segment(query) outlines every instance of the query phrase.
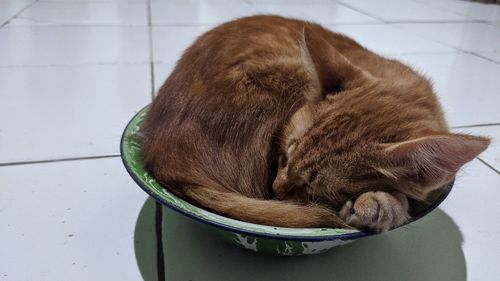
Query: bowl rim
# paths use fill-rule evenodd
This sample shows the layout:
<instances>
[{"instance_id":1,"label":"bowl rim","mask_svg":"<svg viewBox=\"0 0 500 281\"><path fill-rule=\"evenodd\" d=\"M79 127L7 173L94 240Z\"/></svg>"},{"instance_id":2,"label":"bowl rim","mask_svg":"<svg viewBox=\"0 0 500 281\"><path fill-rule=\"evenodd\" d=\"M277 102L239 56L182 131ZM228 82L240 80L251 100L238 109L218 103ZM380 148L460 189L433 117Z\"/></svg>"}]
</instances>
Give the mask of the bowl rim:
<instances>
[{"instance_id":1,"label":"bowl rim","mask_svg":"<svg viewBox=\"0 0 500 281\"><path fill-rule=\"evenodd\" d=\"M352 232L335 234L317 234L311 231L324 230L335 230L332 228L290 228L265 225L246 222L216 214L192 204L170 192L163 184L157 183L163 187L163 191L171 196L180 200L195 208L202 210L206 213L213 215L208 218L195 214L163 198L155 192L140 179L127 158L125 151L126 139L133 123L138 119L141 114L145 114L150 105L148 104L136 113L128 122L122 134L120 141L120 156L127 172L138 186L150 196L163 205L177 212L202 223L240 234L264 238L280 240L299 241L306 242L336 240L350 240L375 235L380 233L366 231L354 230ZM403 225L390 230L391 231L416 221L423 217L438 207L449 194L454 184L454 178L446 186L438 197L426 208L419 212ZM234 221L266 229L266 231L261 231L246 229L221 222L213 217L221 217L229 221ZM310 235L279 234L280 230L294 231L299 229L304 231L311 230Z\"/></svg>"}]
</instances>

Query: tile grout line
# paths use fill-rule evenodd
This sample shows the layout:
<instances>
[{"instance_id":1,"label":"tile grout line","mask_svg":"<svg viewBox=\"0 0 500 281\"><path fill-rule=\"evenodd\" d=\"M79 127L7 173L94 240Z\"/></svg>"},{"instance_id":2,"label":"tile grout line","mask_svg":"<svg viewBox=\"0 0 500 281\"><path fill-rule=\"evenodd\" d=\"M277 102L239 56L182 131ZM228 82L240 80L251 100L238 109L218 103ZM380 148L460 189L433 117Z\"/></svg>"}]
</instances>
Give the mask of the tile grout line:
<instances>
[{"instance_id":1,"label":"tile grout line","mask_svg":"<svg viewBox=\"0 0 500 281\"><path fill-rule=\"evenodd\" d=\"M387 20L379 17L349 4L341 0L334 0L334 2L342 5L365 15L376 19L380 21L385 24L400 24L404 23L413 24L419 24L432 23L436 24L443 23L487 23L490 21L478 19L469 19L463 15L450 10L432 6L422 2L416 1L415 2L435 10L452 14L462 17L464 19L448 20Z\"/></svg>"},{"instance_id":2,"label":"tile grout line","mask_svg":"<svg viewBox=\"0 0 500 281\"><path fill-rule=\"evenodd\" d=\"M0 69L4 68L26 68L31 67L29 68L46 67L74 67L97 66L131 66L144 65L148 65L150 64L149 60L144 62L106 62L84 63L78 63L66 64L62 63L34 64L21 64L15 65L17 64L7 65L0 65ZM160 62L163 63L169 63L167 62Z\"/></svg>"},{"instance_id":3,"label":"tile grout line","mask_svg":"<svg viewBox=\"0 0 500 281\"><path fill-rule=\"evenodd\" d=\"M365 11L351 5L343 1L335 0L334 2L348 8L364 15L375 19L378 20L384 24L387 24L387 21L375 15L365 12Z\"/></svg>"},{"instance_id":4,"label":"tile grout line","mask_svg":"<svg viewBox=\"0 0 500 281\"><path fill-rule=\"evenodd\" d=\"M118 154L114 154L110 155L91 156L83 157L64 158L54 159L42 160L28 161L12 162L0 163L0 167L9 166L27 165L36 164L52 163L59 162L67 162L72 161L87 160L102 159L119 157L122 155Z\"/></svg>"},{"instance_id":5,"label":"tile grout line","mask_svg":"<svg viewBox=\"0 0 500 281\"><path fill-rule=\"evenodd\" d=\"M492 21L486 21L486 25L487 24L495 28L496 28L500 29L500 26L498 26L492 23L495 22L500 22L500 21L490 20Z\"/></svg>"},{"instance_id":6,"label":"tile grout line","mask_svg":"<svg viewBox=\"0 0 500 281\"><path fill-rule=\"evenodd\" d=\"M468 15L460 13L450 9L445 8L447 7L434 6L424 1L414 0L414 1L422 4L432 8L433 9L435 9L449 13L451 13L464 18L465 19L469 18L468 17ZM483 23L492 26L496 27L492 22L496 20L479 19L477 18L472 18L469 20L473 21L477 21L479 23Z\"/></svg>"},{"instance_id":7,"label":"tile grout line","mask_svg":"<svg viewBox=\"0 0 500 281\"><path fill-rule=\"evenodd\" d=\"M260 9L258 9L258 8L252 1L248 0L243 0L242 2L246 3L249 6L255 10L257 14L261 14L262 13Z\"/></svg>"},{"instance_id":8,"label":"tile grout line","mask_svg":"<svg viewBox=\"0 0 500 281\"><path fill-rule=\"evenodd\" d=\"M447 8L439 6L432 6L434 5L427 3L429 2L415 0L414 2L421 3L420 4L435 10L438 10L442 12L450 13L463 18L467 18L468 16Z\"/></svg>"},{"instance_id":9,"label":"tile grout line","mask_svg":"<svg viewBox=\"0 0 500 281\"><path fill-rule=\"evenodd\" d=\"M479 58L496 64L500 64L500 61L497 61L493 59L489 58L479 54L477 51L470 51L467 53L471 55ZM485 51L483 52L487 52L489 51Z\"/></svg>"},{"instance_id":10,"label":"tile grout line","mask_svg":"<svg viewBox=\"0 0 500 281\"><path fill-rule=\"evenodd\" d=\"M317 21L318 24L325 25L377 25L392 24L396 25L401 24L457 24L462 23L466 24L475 23L481 23L490 25L494 27L496 26L491 24L491 22L483 20L454 20L450 21L428 20L381 20L378 18L373 18L378 21L360 21L350 22L346 21L342 22L333 22ZM9 26L9 28L30 28L34 27L41 28L50 28L73 27L147 27L147 24L130 24L120 23L116 24L100 23L52 23L54 24L40 25L30 25L26 24L22 25L21 24ZM214 27L225 22L215 22L213 23L167 23L151 24L151 26L158 27ZM260 10L256 10L260 14Z\"/></svg>"},{"instance_id":11,"label":"tile grout line","mask_svg":"<svg viewBox=\"0 0 500 281\"><path fill-rule=\"evenodd\" d=\"M486 166L491 169L495 172L500 175L500 171L499 171L493 167L493 166L489 164L485 161L479 157L477 157L478 160Z\"/></svg>"},{"instance_id":12,"label":"tile grout line","mask_svg":"<svg viewBox=\"0 0 500 281\"><path fill-rule=\"evenodd\" d=\"M0 25L0 29L7 25L14 19L19 15L32 6L40 0L36 0L28 4L23 8L16 13L11 17L1 24Z\"/></svg>"},{"instance_id":13,"label":"tile grout line","mask_svg":"<svg viewBox=\"0 0 500 281\"><path fill-rule=\"evenodd\" d=\"M390 24L442 24L453 24L466 23L464 24L473 23L481 23L485 24L489 22L484 20L470 19L466 19L464 20L386 20L385 23Z\"/></svg>"},{"instance_id":14,"label":"tile grout line","mask_svg":"<svg viewBox=\"0 0 500 281\"><path fill-rule=\"evenodd\" d=\"M500 62L490 58L481 55L476 51L470 51L458 46L455 46L446 42L442 42L433 38L427 36L419 33L418 32L414 32L413 34L422 38L424 38L430 41L440 44L456 51L457 53L462 54L470 55L489 62L496 64L500 64ZM487 23L486 21L480 22L482 21L477 21L475 22L441 22L444 23ZM499 123L491 123L493 124L488 124L470 125L471 127L476 126L487 126L496 125ZM388 24L395 26L399 25L397 24L399 23L392 23L388 22ZM410 32L410 31L400 27L397 27L402 30ZM470 127L468 126L458 126L454 128L466 127ZM421 24L426 24L430 22L428 22L421 22ZM405 24L402 22L398 24ZM433 23L435 24L440 24L442 23Z\"/></svg>"},{"instance_id":15,"label":"tile grout line","mask_svg":"<svg viewBox=\"0 0 500 281\"><path fill-rule=\"evenodd\" d=\"M359 21L351 22L347 21L343 22L333 22L317 21L318 24L325 25L382 25L387 24L391 25L406 24L458 24L462 23L467 24L478 23L487 24L491 26L496 27L495 25L491 25L491 21L481 20L424 20L383 20L379 18L373 18L378 21ZM130 24L120 23L116 24L100 23L53 23L55 24L39 25L13 25L8 28L31 28L33 27L42 28L78 27L147 27L149 24ZM214 27L225 22L214 22L212 23L165 23L151 24L152 27ZM261 13L260 11L256 9L257 13ZM369 14L363 14L367 16Z\"/></svg>"},{"instance_id":16,"label":"tile grout line","mask_svg":"<svg viewBox=\"0 0 500 281\"><path fill-rule=\"evenodd\" d=\"M147 5L148 25L148 30L149 50L149 56L150 72L151 92L151 99L153 100L155 96L155 81L154 70L154 66L153 57L154 59L153 52L153 40L152 27L151 6L151 0L147 0Z\"/></svg>"},{"instance_id":17,"label":"tile grout line","mask_svg":"<svg viewBox=\"0 0 500 281\"><path fill-rule=\"evenodd\" d=\"M483 124L475 124L471 125L453 126L449 128L454 129L471 128L478 127L484 127L495 126L499 126L500 124L500 123L485 123Z\"/></svg>"},{"instance_id":18,"label":"tile grout line","mask_svg":"<svg viewBox=\"0 0 500 281\"><path fill-rule=\"evenodd\" d=\"M156 258L157 258L156 262L157 270L157 281L166 281L165 276L165 264L163 246L163 230L162 226L163 216L163 209L162 204L156 201L155 206L155 225L156 243L157 253Z\"/></svg>"},{"instance_id":19,"label":"tile grout line","mask_svg":"<svg viewBox=\"0 0 500 281\"><path fill-rule=\"evenodd\" d=\"M400 27L396 27L403 31L405 31L411 33L415 36L417 36L425 39L430 41L447 47L454 50L460 54L470 54L470 52L465 50L461 48L450 44L446 42L442 42L433 38L427 36L419 33L417 32L413 32L404 28ZM390 24L393 26L397 26L397 24Z\"/></svg>"},{"instance_id":20,"label":"tile grout line","mask_svg":"<svg viewBox=\"0 0 500 281\"><path fill-rule=\"evenodd\" d=\"M396 26L399 24L438 24L461 23L479 23L488 24L490 21L473 19L469 20L465 18L462 20L453 20L445 21L431 20L427 21L425 20L419 21L415 21L407 20L409 21L390 20L386 20L379 17L366 12L355 7L343 1L335 0L335 2L370 17L380 20L383 24L387 24L392 26ZM499 62L482 56L470 51L465 50L459 47L454 46L417 33L414 33L414 35L419 36L426 39L458 51L460 53L464 53L472 55L489 61L495 63L499 64ZM405 30L403 27L401 30ZM437 9L443 11L445 10ZM459 15L462 17L464 15Z\"/></svg>"},{"instance_id":21,"label":"tile grout line","mask_svg":"<svg viewBox=\"0 0 500 281\"><path fill-rule=\"evenodd\" d=\"M157 265L156 263L157 271L157 281L165 281L165 259L163 245L163 231L162 224L163 218L162 205L158 202L156 202L155 207L156 207L155 214L155 231L156 235L157 255ZM148 20L149 34L150 54L151 88L152 86L151 97L154 100L154 74L153 51L152 33L151 12L151 5L150 0L148 0Z\"/></svg>"},{"instance_id":22,"label":"tile grout line","mask_svg":"<svg viewBox=\"0 0 500 281\"><path fill-rule=\"evenodd\" d=\"M165 259L163 247L163 230L162 226L163 218L163 209L161 204L156 200L155 209L155 223L156 245L156 255L157 281L165 281ZM153 55L153 37L152 28L151 5L151 0L147 0L148 27L149 47L149 57L151 85L151 99L154 100L155 94L155 83Z\"/></svg>"},{"instance_id":23,"label":"tile grout line","mask_svg":"<svg viewBox=\"0 0 500 281\"><path fill-rule=\"evenodd\" d=\"M49 28L72 27L133 27L147 27L147 24L139 24L129 23L131 24L123 23L68 23L60 22L62 23L52 22L39 22L44 24L18 24L9 26L9 28L30 28L34 27L43 28ZM29 18L23 17L15 17L21 19L34 20Z\"/></svg>"},{"instance_id":24,"label":"tile grout line","mask_svg":"<svg viewBox=\"0 0 500 281\"><path fill-rule=\"evenodd\" d=\"M99 0L79 0L73 2L80 3L102 3L107 1ZM137 0L126 0L120 2L127 3L144 3L143 1ZM63 1L55 0L44 0L41 2L50 3L60 3Z\"/></svg>"}]
</instances>

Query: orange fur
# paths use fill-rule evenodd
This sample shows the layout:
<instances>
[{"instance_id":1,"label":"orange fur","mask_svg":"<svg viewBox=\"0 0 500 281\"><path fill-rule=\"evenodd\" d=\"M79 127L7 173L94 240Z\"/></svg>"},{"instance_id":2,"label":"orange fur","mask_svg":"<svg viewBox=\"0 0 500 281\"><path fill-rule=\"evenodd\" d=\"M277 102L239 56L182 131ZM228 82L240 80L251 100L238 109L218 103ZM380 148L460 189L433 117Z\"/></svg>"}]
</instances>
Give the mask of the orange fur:
<instances>
[{"instance_id":1,"label":"orange fur","mask_svg":"<svg viewBox=\"0 0 500 281\"><path fill-rule=\"evenodd\" d=\"M421 200L433 189L449 180L459 168L487 147L489 141L484 138L449 134L438 102L428 81L409 67L373 53L346 36L329 31L316 24L274 16L254 16L223 24L202 35L184 54L156 97L146 118L142 131L143 158L148 170L170 190L208 209L237 219L264 224L294 227L347 226L336 214L341 209L345 211L348 201L359 215L354 226L384 230L404 222L407 216L404 201L407 195ZM374 202L381 204L400 203L380 208L394 211L395 217L382 227L372 226L377 216L362 216ZM355 221L345 214L343 220Z\"/></svg>"}]
</instances>

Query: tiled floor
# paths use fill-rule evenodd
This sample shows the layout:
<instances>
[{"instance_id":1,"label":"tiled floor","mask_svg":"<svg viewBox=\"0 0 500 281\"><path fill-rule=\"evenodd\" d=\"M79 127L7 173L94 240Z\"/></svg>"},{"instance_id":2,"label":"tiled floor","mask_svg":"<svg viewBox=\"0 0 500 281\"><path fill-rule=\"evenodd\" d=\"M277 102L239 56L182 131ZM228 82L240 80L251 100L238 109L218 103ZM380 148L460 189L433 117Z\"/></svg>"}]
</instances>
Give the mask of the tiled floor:
<instances>
[{"instance_id":1,"label":"tiled floor","mask_svg":"<svg viewBox=\"0 0 500 281\"><path fill-rule=\"evenodd\" d=\"M0 0L0 119L4 121L0 127L0 280L173 280L483 280L498 280L500 259L500 57L500 7L455 0L312 0L71 0ZM450 124L458 131L492 136L494 140L490 148L462 171L450 196L437 211L409 227L347 245L320 256L293 258L267 257L232 248L204 234L199 225L158 206L136 187L125 171L118 156L121 131L133 114L150 101L153 93L165 80L182 51L199 35L213 26L233 18L258 13L275 13L319 22L332 29L353 37L366 46L380 53L406 61L430 77L441 100ZM163 248L163 258L157 255L157 248ZM157 221L161 214L166 220L162 224ZM157 245L159 236L163 238L163 245Z\"/></svg>"}]
</instances>

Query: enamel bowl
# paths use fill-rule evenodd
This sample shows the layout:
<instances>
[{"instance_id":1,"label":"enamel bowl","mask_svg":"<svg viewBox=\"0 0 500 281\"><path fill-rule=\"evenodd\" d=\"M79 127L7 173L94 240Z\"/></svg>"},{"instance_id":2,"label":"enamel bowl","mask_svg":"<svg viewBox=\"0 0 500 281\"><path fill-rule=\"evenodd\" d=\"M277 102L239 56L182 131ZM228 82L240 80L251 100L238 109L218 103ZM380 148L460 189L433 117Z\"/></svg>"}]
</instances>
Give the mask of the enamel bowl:
<instances>
[{"instance_id":1,"label":"enamel bowl","mask_svg":"<svg viewBox=\"0 0 500 281\"><path fill-rule=\"evenodd\" d=\"M322 253L336 246L352 242L358 239L376 234L357 230L324 228L286 228L255 224L241 221L219 215L195 206L171 193L155 180L144 168L140 155L141 148L135 137L141 126L148 107L145 107L133 117L125 129L121 141L121 156L126 169L133 179L143 190L162 204L193 219L207 225L207 230L214 232L223 239L232 244L237 246L259 252L280 255L298 255ZM421 218L434 209L445 199L453 185L451 181L440 193L435 195L431 203L424 206L417 206L414 210L410 223Z\"/></svg>"}]
</instances>

